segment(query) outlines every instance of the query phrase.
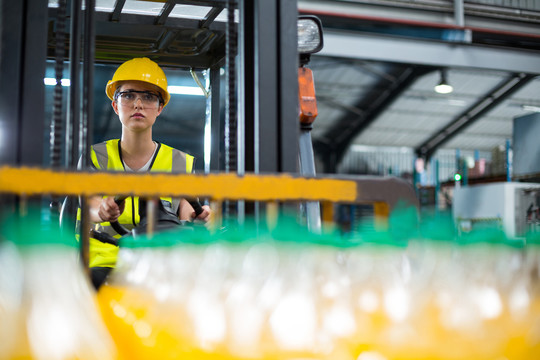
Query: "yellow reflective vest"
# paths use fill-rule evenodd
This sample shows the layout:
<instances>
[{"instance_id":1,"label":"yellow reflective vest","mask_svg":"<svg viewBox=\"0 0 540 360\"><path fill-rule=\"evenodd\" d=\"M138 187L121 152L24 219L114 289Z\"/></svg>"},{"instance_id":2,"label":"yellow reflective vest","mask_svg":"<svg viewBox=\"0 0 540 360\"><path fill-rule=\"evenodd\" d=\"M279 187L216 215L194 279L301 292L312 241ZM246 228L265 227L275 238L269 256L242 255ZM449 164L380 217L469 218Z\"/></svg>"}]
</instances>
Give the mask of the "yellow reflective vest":
<instances>
[{"instance_id":1,"label":"yellow reflective vest","mask_svg":"<svg viewBox=\"0 0 540 360\"><path fill-rule=\"evenodd\" d=\"M158 147L152 160L148 171L153 172L191 173L194 161L194 157L164 144L157 143ZM102 170L113 171L125 171L119 139L114 139L91 146L91 165L98 171ZM90 238L89 251L89 267L115 267L118 251L118 247ZM117 221L130 231L140 223L139 208L139 198L136 196L126 198L123 212ZM120 237L112 227L109 222L103 222L95 225L95 230L108 233L116 238ZM173 199L169 197L161 197L161 202L171 207L174 213L178 213L180 199ZM78 222L80 222L80 208L77 215Z\"/></svg>"}]
</instances>

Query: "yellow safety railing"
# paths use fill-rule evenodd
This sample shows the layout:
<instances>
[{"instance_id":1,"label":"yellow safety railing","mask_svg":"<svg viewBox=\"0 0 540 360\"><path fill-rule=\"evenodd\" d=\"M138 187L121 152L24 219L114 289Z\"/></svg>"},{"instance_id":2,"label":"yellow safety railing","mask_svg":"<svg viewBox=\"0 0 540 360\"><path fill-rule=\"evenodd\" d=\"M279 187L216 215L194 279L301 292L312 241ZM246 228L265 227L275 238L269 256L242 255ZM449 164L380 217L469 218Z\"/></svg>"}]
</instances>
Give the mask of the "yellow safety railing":
<instances>
[{"instance_id":1,"label":"yellow safety railing","mask_svg":"<svg viewBox=\"0 0 540 360\"><path fill-rule=\"evenodd\" d=\"M285 174L257 175L253 174L239 175L227 173L203 174L181 174L159 173L91 172L61 171L38 168L0 166L0 193L8 193L29 196L44 194L87 196L101 194L127 195L132 194L150 197L159 195L174 196L195 196L206 197L216 200L234 200L269 201L277 200L286 201L323 201L349 203L385 203L391 209L400 199L412 205L418 204L414 191L410 184L398 178L387 178L371 176L339 177L316 177L308 178Z\"/></svg>"}]
</instances>

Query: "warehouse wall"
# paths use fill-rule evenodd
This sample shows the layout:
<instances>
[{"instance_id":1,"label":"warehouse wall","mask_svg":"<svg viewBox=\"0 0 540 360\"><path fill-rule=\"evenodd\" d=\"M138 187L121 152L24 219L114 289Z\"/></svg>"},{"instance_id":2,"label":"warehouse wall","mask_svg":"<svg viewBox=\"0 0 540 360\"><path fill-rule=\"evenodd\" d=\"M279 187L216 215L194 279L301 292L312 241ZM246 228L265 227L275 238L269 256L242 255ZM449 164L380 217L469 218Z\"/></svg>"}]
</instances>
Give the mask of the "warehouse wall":
<instances>
[{"instance_id":1,"label":"warehouse wall","mask_svg":"<svg viewBox=\"0 0 540 360\"><path fill-rule=\"evenodd\" d=\"M412 148L377 147L353 145L344 158L338 169L338 173L376 175L389 175L398 176L412 181L413 169L416 157ZM439 162L438 181L443 182L452 180L458 168L458 157L469 163L469 176L496 175L504 174L505 170L504 165L505 159L500 158L504 155L505 149L497 149L490 151L479 151L465 150L459 151L448 149L442 149L436 152L435 156L429 161L424 172L420 174L418 180L422 186L436 185L436 162Z\"/></svg>"}]
</instances>

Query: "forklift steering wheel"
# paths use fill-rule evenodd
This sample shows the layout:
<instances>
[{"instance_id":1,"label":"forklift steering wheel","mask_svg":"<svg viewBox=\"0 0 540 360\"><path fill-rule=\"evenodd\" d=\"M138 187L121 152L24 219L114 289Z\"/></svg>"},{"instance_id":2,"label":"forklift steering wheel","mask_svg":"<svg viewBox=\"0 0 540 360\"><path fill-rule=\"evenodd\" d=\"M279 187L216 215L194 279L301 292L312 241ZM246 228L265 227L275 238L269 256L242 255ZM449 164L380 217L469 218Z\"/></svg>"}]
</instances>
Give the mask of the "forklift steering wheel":
<instances>
[{"instance_id":1,"label":"forklift steering wheel","mask_svg":"<svg viewBox=\"0 0 540 360\"><path fill-rule=\"evenodd\" d=\"M195 217L199 216L204 210L201 205L199 201L195 198L186 198L186 199L193 208L195 212ZM131 232L127 229L117 221L115 221L110 223L112 228L119 234L122 236L126 235L130 233ZM116 196L114 200L116 204L120 206L124 200L125 202L126 197L122 197Z\"/></svg>"}]
</instances>

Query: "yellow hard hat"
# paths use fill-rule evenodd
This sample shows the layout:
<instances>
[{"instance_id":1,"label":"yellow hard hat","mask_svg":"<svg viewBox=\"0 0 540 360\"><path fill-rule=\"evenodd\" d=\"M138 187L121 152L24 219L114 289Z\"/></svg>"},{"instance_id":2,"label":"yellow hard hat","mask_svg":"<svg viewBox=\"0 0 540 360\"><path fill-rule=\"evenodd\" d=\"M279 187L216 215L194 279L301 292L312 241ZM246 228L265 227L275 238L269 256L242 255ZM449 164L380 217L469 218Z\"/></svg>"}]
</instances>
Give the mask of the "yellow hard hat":
<instances>
[{"instance_id":1,"label":"yellow hard hat","mask_svg":"<svg viewBox=\"0 0 540 360\"><path fill-rule=\"evenodd\" d=\"M113 79L108 81L106 88L106 93L110 100L114 100L114 94L119 82L124 81L140 81L152 84L158 87L164 101L164 106L166 106L170 99L170 95L167 89L167 79L164 72L158 65L158 64L146 57L130 59L121 65L120 65L114 74Z\"/></svg>"}]
</instances>

